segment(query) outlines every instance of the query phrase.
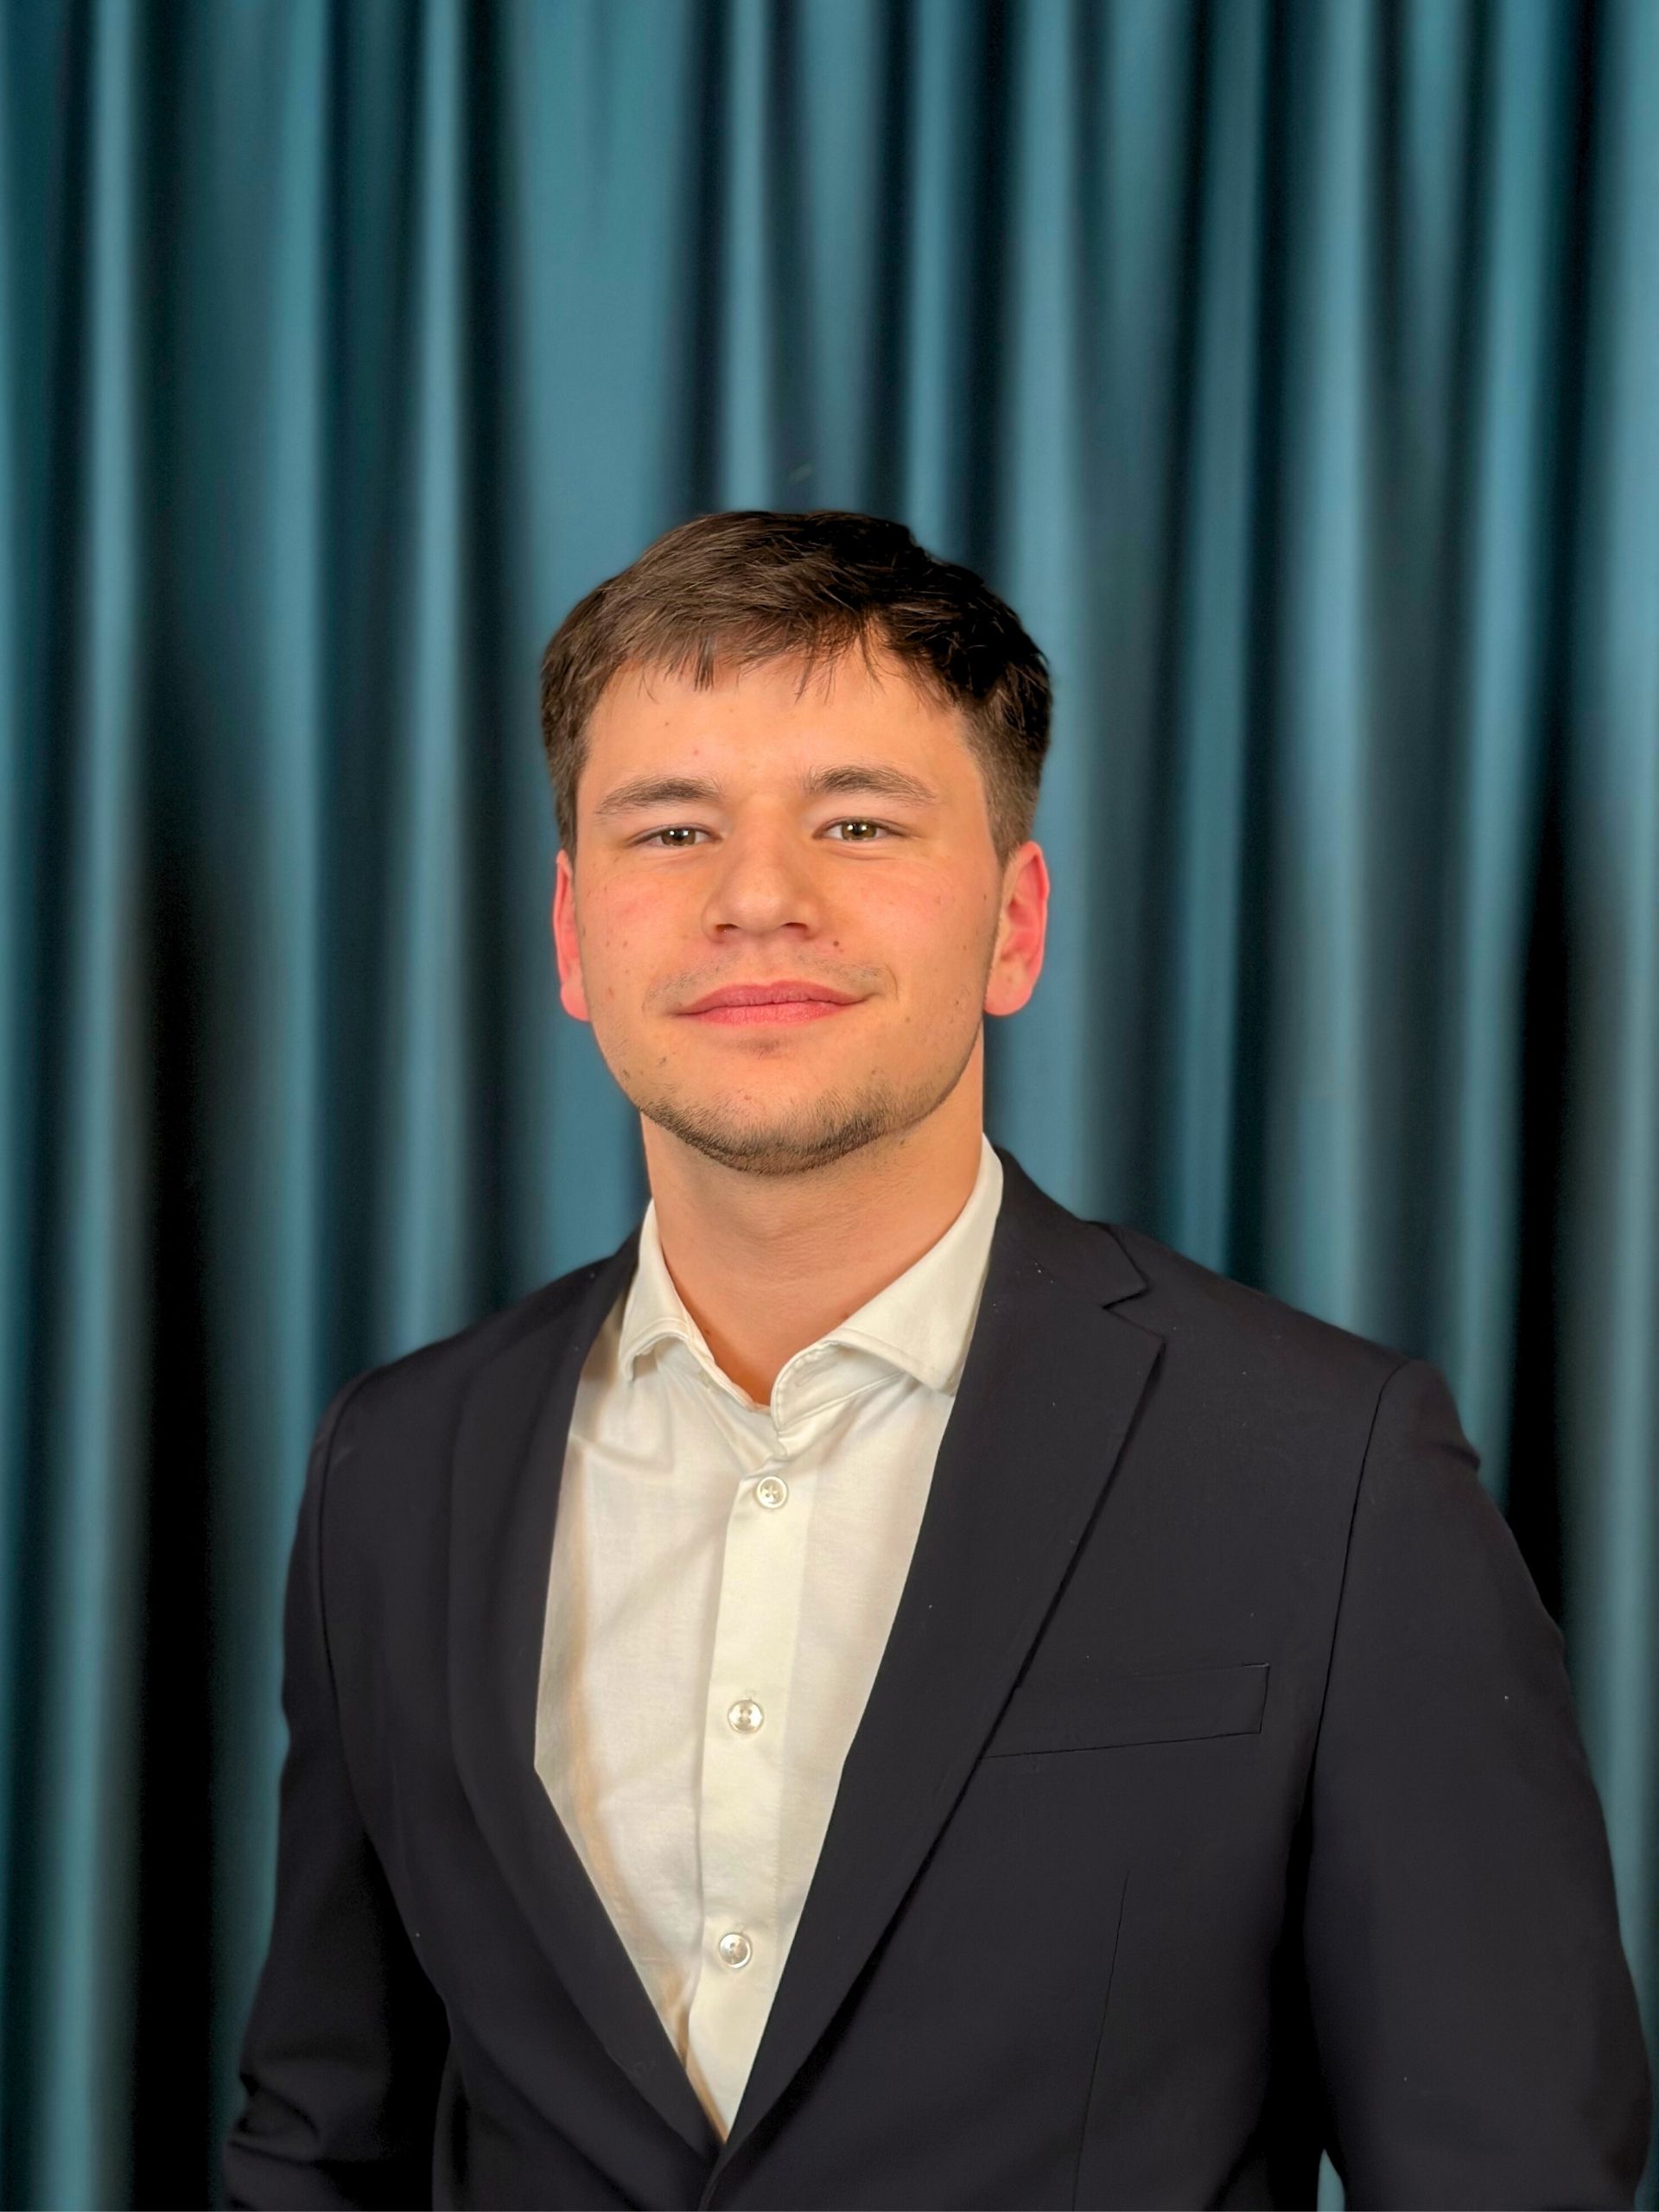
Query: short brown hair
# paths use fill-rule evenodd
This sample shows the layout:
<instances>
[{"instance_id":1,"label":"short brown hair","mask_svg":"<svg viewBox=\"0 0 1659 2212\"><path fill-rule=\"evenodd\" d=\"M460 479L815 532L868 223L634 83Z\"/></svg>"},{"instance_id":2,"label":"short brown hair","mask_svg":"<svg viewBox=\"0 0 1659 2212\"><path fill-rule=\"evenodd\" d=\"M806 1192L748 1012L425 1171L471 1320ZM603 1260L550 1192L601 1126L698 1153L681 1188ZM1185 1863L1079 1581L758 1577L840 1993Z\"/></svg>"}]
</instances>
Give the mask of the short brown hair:
<instances>
[{"instance_id":1,"label":"short brown hair","mask_svg":"<svg viewBox=\"0 0 1659 2212\"><path fill-rule=\"evenodd\" d=\"M1052 693L1045 658L1010 608L969 569L929 555L902 524L852 512L729 511L696 518L660 536L628 567L595 588L573 607L550 638L541 664L541 717L561 844L575 855L577 782L585 760L588 721L605 686L626 666L690 674L697 686L708 687L719 666L799 658L809 669L852 647L885 647L931 695L960 709L983 779L994 846L1001 864L1030 836L1049 732Z\"/></svg>"}]
</instances>

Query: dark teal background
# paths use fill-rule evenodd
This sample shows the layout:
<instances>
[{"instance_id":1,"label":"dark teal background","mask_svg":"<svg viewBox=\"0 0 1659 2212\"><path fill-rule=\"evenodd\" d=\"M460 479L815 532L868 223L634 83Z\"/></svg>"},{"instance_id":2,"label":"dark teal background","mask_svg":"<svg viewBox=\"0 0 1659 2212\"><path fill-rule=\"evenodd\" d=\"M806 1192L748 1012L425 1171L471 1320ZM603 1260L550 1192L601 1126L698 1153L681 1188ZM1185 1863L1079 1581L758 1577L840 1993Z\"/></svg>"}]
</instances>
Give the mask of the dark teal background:
<instances>
[{"instance_id":1,"label":"dark teal background","mask_svg":"<svg viewBox=\"0 0 1659 2212\"><path fill-rule=\"evenodd\" d=\"M534 709L537 651L572 600L671 522L717 505L855 505L898 516L1010 597L1053 661L1058 722L1037 827L1056 885L1048 964L1030 1009L989 1029L989 1128L1052 1192L1442 1366L1567 1646L1649 2031L1659 2030L1659 18L1652 0L3 0L0 36L0 2199L42 2206L205 2201L271 1895L281 1586L309 1431L334 1384L615 1245L645 1202L636 1120L556 995L545 919L555 840Z\"/></svg>"}]
</instances>

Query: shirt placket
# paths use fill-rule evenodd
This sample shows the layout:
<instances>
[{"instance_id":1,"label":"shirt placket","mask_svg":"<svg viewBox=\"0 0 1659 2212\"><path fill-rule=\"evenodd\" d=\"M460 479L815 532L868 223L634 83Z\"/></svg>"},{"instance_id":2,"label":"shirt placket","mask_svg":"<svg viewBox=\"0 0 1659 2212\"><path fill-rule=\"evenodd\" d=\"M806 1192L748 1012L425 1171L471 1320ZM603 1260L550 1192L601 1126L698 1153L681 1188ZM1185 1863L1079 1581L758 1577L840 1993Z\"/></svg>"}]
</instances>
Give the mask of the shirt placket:
<instances>
[{"instance_id":1,"label":"shirt placket","mask_svg":"<svg viewBox=\"0 0 1659 2212\"><path fill-rule=\"evenodd\" d=\"M699 1827L703 1917L699 1973L688 2020L689 2058L729 2124L774 1993L779 1968L779 1865L785 1738L808 1549L810 1489L806 1436L811 1422L779 1433L767 1420L770 1454L740 1484L728 1516L705 1713Z\"/></svg>"}]
</instances>

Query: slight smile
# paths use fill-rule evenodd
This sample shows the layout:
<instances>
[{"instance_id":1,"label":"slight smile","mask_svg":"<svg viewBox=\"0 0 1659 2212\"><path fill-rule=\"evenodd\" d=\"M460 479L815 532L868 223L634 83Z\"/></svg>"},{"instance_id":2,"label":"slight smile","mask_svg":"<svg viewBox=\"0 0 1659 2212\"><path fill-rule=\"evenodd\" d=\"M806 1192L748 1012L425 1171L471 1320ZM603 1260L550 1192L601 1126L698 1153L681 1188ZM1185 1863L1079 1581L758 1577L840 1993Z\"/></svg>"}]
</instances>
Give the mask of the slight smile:
<instances>
[{"instance_id":1,"label":"slight smile","mask_svg":"<svg viewBox=\"0 0 1659 2212\"><path fill-rule=\"evenodd\" d=\"M793 979L783 979L772 983L734 984L709 993L683 1011L685 1018L726 1026L782 1026L817 1020L858 1002L857 997L825 985Z\"/></svg>"},{"instance_id":2,"label":"slight smile","mask_svg":"<svg viewBox=\"0 0 1659 2212\"><path fill-rule=\"evenodd\" d=\"M807 999L772 1001L757 1004L723 1004L687 1014L684 1018L704 1023L716 1023L724 1026L778 1026L812 1021L845 1011L847 1002L820 999Z\"/></svg>"}]
</instances>

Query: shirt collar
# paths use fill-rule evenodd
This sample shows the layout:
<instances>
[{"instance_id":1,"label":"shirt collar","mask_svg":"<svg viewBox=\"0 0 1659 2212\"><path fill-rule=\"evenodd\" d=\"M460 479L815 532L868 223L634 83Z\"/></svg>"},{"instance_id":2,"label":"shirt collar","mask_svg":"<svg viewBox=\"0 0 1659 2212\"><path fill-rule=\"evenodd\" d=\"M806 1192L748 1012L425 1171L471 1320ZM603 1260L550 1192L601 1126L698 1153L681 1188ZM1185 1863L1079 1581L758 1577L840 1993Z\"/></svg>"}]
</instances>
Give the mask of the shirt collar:
<instances>
[{"instance_id":1,"label":"shirt collar","mask_svg":"<svg viewBox=\"0 0 1659 2212\"><path fill-rule=\"evenodd\" d=\"M994 1147L982 1131L980 1165L969 1197L953 1223L922 1256L837 1326L816 1341L818 1345L843 1345L867 1351L937 1390L954 1394L963 1364L988 1262L989 1248L1002 1194L1003 1172ZM647 1205L639 1236L637 1266L624 1303L619 1352L621 1373L632 1382L639 1359L650 1346L667 1338L684 1341L711 1379L732 1388L711 1355L702 1330L684 1306L663 1256L653 1198Z\"/></svg>"}]
</instances>

